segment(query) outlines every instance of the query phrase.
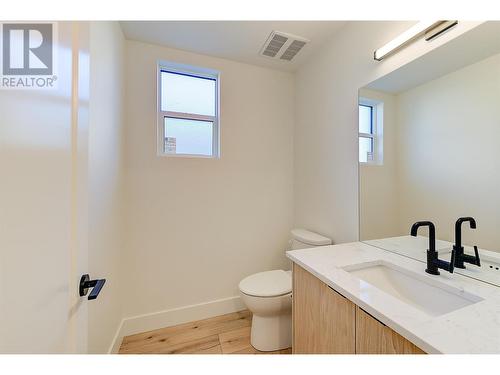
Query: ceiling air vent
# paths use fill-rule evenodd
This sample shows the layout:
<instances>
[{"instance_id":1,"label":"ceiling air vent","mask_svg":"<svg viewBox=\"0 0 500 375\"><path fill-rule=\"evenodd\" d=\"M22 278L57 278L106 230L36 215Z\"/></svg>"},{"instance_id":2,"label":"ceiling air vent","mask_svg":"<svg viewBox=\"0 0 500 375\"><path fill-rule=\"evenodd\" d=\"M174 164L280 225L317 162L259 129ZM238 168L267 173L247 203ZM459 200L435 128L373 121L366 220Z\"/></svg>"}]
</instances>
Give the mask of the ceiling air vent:
<instances>
[{"instance_id":1,"label":"ceiling air vent","mask_svg":"<svg viewBox=\"0 0 500 375\"><path fill-rule=\"evenodd\" d=\"M268 38L265 43L260 52L261 55L271 58L275 59L279 59L287 61L291 61L297 54L305 45L309 40L305 38L277 31L273 31Z\"/></svg>"},{"instance_id":2,"label":"ceiling air vent","mask_svg":"<svg viewBox=\"0 0 500 375\"><path fill-rule=\"evenodd\" d=\"M285 51L280 58L280 59L289 61L293 59L296 54L301 50L306 43L306 42L298 40L294 40L288 47Z\"/></svg>"}]
</instances>

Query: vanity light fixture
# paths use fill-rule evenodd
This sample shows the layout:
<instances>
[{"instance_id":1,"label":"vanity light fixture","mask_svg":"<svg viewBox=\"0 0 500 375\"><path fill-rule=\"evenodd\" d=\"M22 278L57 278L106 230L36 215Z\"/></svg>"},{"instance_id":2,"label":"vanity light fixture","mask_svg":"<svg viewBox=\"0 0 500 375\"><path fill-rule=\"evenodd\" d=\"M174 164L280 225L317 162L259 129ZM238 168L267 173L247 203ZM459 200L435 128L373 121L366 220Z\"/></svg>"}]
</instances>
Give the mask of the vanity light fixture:
<instances>
[{"instance_id":1,"label":"vanity light fixture","mask_svg":"<svg viewBox=\"0 0 500 375\"><path fill-rule=\"evenodd\" d=\"M430 41L438 37L459 23L456 19L455 21L443 21L436 26L430 29L425 32L425 39L426 41Z\"/></svg>"},{"instance_id":2,"label":"vanity light fixture","mask_svg":"<svg viewBox=\"0 0 500 375\"><path fill-rule=\"evenodd\" d=\"M374 59L379 61L406 45L417 38L425 34L425 40L429 41L437 37L457 24L459 21L420 21L409 29L397 37L374 52Z\"/></svg>"}]
</instances>

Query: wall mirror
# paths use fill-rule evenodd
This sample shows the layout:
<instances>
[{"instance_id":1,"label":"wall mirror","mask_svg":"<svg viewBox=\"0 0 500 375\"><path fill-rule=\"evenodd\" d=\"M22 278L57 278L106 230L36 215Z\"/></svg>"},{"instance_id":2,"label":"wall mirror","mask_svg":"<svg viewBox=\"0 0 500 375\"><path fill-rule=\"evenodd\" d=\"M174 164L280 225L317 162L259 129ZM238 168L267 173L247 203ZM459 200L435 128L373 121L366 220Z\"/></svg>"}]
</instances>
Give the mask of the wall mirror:
<instances>
[{"instance_id":1,"label":"wall mirror","mask_svg":"<svg viewBox=\"0 0 500 375\"><path fill-rule=\"evenodd\" d=\"M360 241L425 262L428 239L425 231L421 231L417 237L410 236L410 227L415 221L430 220L436 225L436 246L442 259L450 260L452 247L455 241L455 222L460 217L474 217L478 227L472 230L467 222L462 225L462 241L466 253L474 255L473 245L479 248L481 267L466 263L466 269L455 269L455 272L500 286L500 37L500 22L486 22L433 51L360 89L359 94L359 173Z\"/></svg>"}]
</instances>

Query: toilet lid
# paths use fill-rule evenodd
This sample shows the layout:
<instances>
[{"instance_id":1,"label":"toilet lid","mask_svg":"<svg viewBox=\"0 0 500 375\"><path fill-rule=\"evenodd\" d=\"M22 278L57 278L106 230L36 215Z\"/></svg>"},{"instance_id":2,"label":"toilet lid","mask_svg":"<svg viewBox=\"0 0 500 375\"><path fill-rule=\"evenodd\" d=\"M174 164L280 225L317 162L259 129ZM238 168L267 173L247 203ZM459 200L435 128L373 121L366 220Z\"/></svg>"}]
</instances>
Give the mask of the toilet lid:
<instances>
[{"instance_id":1,"label":"toilet lid","mask_svg":"<svg viewBox=\"0 0 500 375\"><path fill-rule=\"evenodd\" d=\"M290 293L292 290L292 279L290 273L282 270L272 270L251 275L242 280L239 285L239 288L242 293L252 296L261 297L270 297L279 296Z\"/></svg>"}]
</instances>

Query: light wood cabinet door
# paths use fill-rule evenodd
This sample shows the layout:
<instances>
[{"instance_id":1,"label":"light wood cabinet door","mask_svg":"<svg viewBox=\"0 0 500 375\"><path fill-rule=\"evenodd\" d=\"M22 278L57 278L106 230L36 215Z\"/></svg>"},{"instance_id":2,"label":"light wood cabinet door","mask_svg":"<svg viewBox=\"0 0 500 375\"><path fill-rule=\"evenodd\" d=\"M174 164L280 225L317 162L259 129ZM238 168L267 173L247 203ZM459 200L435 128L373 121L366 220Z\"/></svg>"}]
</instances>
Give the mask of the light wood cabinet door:
<instances>
[{"instance_id":1,"label":"light wood cabinet door","mask_svg":"<svg viewBox=\"0 0 500 375\"><path fill-rule=\"evenodd\" d=\"M355 324L356 306L351 302L314 276L294 263L293 270L293 343L292 347L293 353L302 354L320 354L324 353L335 354L355 354Z\"/></svg>"},{"instance_id":2,"label":"light wood cabinet door","mask_svg":"<svg viewBox=\"0 0 500 375\"><path fill-rule=\"evenodd\" d=\"M409 341L373 317L357 306L356 307L356 354L426 354L422 350Z\"/></svg>"}]
</instances>

